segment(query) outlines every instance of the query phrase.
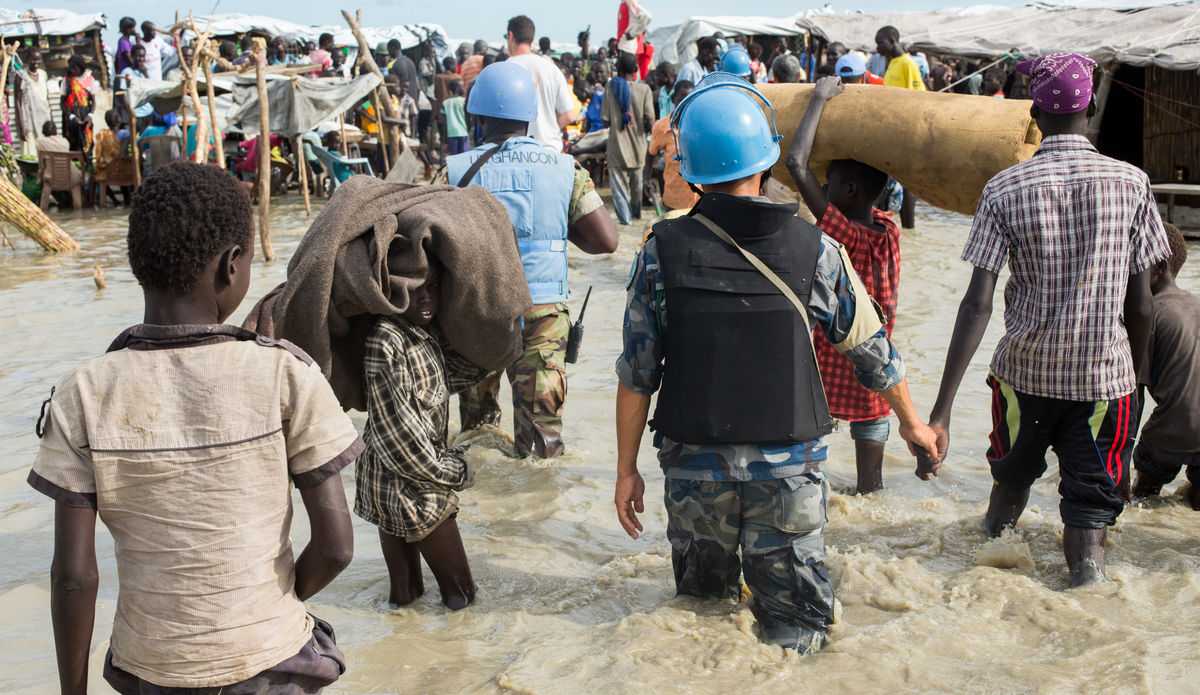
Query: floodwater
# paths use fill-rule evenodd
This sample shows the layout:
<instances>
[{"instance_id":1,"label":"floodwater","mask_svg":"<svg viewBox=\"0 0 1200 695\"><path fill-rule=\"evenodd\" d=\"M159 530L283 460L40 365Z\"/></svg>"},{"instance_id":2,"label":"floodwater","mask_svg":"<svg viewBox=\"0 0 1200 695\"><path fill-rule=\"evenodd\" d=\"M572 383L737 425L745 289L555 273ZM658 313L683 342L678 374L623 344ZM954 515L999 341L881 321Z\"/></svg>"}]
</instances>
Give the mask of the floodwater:
<instances>
[{"instance_id":1,"label":"floodwater","mask_svg":"<svg viewBox=\"0 0 1200 695\"><path fill-rule=\"evenodd\" d=\"M571 368L565 432L568 455L548 462L512 458L503 435L480 436L469 457L478 467L476 487L463 494L459 521L479 591L476 605L455 614L444 610L427 570L427 594L410 607L395 611L386 605L387 579L374 527L357 520L354 564L308 606L335 626L350 669L330 693L607 693L644 692L865 693L1190 693L1200 682L1195 625L1200 623L1200 515L1184 507L1171 484L1163 500L1128 509L1111 535L1109 583L1067 592L1054 473L1039 481L1015 535L989 542L980 526L990 482L984 459L989 420L984 376L999 333L1002 299L957 401L950 457L940 479L926 484L913 477L911 461L898 437L888 444L885 492L855 497L853 451L846 429L830 437L829 564L841 606L828 649L800 659L759 643L747 604L675 598L661 497L662 477L646 437L640 458L648 489L645 536L632 541L618 528L611 499L615 462L613 362L619 351L623 291L641 230L623 230L622 247L612 256L571 258L576 307L588 285L594 286L581 362ZM103 351L117 332L141 319L140 293L124 262L124 212L55 214L85 250L60 256L42 254L18 235L18 251L0 251L0 585L6 637L0 656L0 693L44 693L56 691L54 647L50 628L48 568L52 549L52 503L23 482L38 445L33 431L39 405L57 379L72 366ZM896 337L921 412L932 406L956 307L971 270L958 259L970 219L921 207L918 230L904 232L902 283ZM271 207L277 261L256 263L251 295L236 319L263 293L283 279L287 262L307 224L294 196ZM109 692L100 675L118 589L110 536L101 528L97 545L101 577L91 667L92 692ZM1181 285L1200 292L1200 245L1193 242ZM293 538L300 548L309 535L304 514L297 514ZM105 269L108 288L97 292L91 276L96 262ZM352 496L353 468L343 474Z\"/></svg>"}]
</instances>

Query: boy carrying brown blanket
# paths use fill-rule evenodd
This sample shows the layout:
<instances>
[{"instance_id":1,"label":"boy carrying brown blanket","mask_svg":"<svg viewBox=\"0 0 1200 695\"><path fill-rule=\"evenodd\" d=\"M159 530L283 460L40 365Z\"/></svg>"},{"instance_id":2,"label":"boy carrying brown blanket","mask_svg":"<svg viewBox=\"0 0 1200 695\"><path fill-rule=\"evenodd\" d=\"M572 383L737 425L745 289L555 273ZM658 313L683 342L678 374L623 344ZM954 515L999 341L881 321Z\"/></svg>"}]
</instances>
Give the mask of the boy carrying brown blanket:
<instances>
[{"instance_id":1,"label":"boy carrying brown blanket","mask_svg":"<svg viewBox=\"0 0 1200 695\"><path fill-rule=\"evenodd\" d=\"M355 176L340 186L301 241L289 263L287 281L262 299L251 311L243 326L267 336L286 338L304 349L321 367L343 407L366 411L362 369L366 336L377 316L401 315L408 307L410 293L425 282L430 254L444 267L439 325L452 348L472 362L487 369L503 369L520 354L521 317L532 305L511 222L501 203L482 187L412 186L386 183L371 177Z\"/></svg>"}]
</instances>

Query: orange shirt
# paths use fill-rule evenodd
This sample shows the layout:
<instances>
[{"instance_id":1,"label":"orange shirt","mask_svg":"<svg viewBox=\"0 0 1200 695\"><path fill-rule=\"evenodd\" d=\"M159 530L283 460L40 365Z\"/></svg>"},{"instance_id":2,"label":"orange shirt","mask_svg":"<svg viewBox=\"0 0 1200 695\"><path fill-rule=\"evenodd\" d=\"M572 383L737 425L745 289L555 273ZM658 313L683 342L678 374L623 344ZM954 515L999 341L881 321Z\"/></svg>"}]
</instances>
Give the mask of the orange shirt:
<instances>
[{"instance_id":1,"label":"orange shirt","mask_svg":"<svg viewBox=\"0 0 1200 695\"><path fill-rule=\"evenodd\" d=\"M690 188L681 175L679 161L675 159L676 153L676 146L669 124L669 118L661 118L653 126L648 151L650 155L655 156L660 152L664 153L665 160L663 202L667 208L689 210L700 198Z\"/></svg>"}]
</instances>

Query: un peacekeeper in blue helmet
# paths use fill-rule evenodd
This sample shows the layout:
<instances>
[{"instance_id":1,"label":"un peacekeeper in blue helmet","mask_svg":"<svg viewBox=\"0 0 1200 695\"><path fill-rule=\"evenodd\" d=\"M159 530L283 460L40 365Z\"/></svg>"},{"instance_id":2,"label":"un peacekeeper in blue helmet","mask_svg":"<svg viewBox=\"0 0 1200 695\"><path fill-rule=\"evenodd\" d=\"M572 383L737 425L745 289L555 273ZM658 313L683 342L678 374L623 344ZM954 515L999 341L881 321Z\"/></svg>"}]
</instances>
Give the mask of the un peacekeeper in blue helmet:
<instances>
[{"instance_id":1,"label":"un peacekeeper in blue helmet","mask_svg":"<svg viewBox=\"0 0 1200 695\"><path fill-rule=\"evenodd\" d=\"M779 154L778 136L764 98L745 80L718 72L703 79L673 113L682 177L702 194L688 215L656 223L635 263L627 293L622 354L616 362L618 459L615 501L619 522L633 539L644 529L637 515L643 512L645 487L636 464L653 392L659 395L650 425L666 481L665 502L677 594L737 601L743 576L753 595L752 607L763 641L802 653L822 649L833 616L834 592L824 561L823 525L829 488L823 468L827 452L821 438L833 429L811 343L811 330L818 329L853 363L862 386L883 394L900 420L900 434L911 446L936 453L935 435L918 417L908 393L902 360L888 338L879 315L840 246L796 216L797 204L773 204L759 192Z\"/></svg>"},{"instance_id":2,"label":"un peacekeeper in blue helmet","mask_svg":"<svg viewBox=\"0 0 1200 695\"><path fill-rule=\"evenodd\" d=\"M529 124L537 119L539 101L531 74L517 64L499 61L483 69L472 84L466 110L477 118L483 133L483 143L473 150L446 158L446 182L456 186L481 185L497 197L510 213L534 307L524 315L523 354L507 370L513 396L514 414L514 442L520 454L548 458L563 454L562 415L566 392L565 351L569 331L567 243L571 242L587 254L608 254L616 250L618 241L615 223L605 208L588 174L568 155L547 149L528 136ZM500 418L498 374L460 395L460 413L463 431L486 424L498 426Z\"/></svg>"},{"instance_id":3,"label":"un peacekeeper in blue helmet","mask_svg":"<svg viewBox=\"0 0 1200 695\"><path fill-rule=\"evenodd\" d=\"M739 44L734 44L727 49L720 59L719 70L731 74L748 81L753 82L753 71L751 67L751 59L747 50Z\"/></svg>"}]
</instances>

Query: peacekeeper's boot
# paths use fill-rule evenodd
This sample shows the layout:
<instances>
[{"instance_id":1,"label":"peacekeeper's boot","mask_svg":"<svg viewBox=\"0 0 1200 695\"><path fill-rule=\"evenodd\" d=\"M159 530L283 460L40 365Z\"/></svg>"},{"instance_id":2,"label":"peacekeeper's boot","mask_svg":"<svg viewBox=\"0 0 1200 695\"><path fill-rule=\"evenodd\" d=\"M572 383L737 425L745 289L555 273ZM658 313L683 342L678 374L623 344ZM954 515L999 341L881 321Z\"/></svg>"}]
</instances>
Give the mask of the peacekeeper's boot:
<instances>
[{"instance_id":1,"label":"peacekeeper's boot","mask_svg":"<svg viewBox=\"0 0 1200 695\"><path fill-rule=\"evenodd\" d=\"M1105 580L1107 528L1094 529L1071 526L1064 526L1063 547L1070 575L1070 587L1074 588L1098 583Z\"/></svg>"}]
</instances>

